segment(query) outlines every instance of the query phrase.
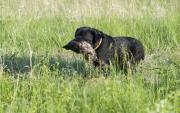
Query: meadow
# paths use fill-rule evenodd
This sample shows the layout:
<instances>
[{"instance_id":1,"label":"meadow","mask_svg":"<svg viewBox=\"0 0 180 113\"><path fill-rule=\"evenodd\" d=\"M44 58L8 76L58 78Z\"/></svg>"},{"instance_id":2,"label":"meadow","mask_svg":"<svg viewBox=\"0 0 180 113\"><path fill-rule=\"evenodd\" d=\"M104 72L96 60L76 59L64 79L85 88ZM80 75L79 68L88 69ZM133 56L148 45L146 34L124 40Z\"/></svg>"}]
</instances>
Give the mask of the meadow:
<instances>
[{"instance_id":1,"label":"meadow","mask_svg":"<svg viewBox=\"0 0 180 113\"><path fill-rule=\"evenodd\" d=\"M179 113L180 111L180 0L88 0L0 0L0 5L1 9L0 16L0 102L0 113ZM84 60L83 56L63 49L62 46L66 44L69 40L73 39L75 30L81 26L88 26L97 28L110 35L115 36L130 36L135 37L143 43L146 55L144 60L136 67L137 72L130 72L126 75L120 71L116 71L112 65L110 74L106 77L90 64Z\"/></svg>"}]
</instances>

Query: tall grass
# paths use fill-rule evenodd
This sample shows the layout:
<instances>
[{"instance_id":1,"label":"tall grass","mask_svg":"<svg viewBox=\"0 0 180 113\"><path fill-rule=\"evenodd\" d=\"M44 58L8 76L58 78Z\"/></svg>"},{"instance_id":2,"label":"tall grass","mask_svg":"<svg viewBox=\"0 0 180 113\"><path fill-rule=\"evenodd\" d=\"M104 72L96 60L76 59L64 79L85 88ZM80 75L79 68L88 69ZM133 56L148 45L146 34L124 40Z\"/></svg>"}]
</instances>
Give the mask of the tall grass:
<instances>
[{"instance_id":1,"label":"tall grass","mask_svg":"<svg viewBox=\"0 0 180 113\"><path fill-rule=\"evenodd\" d=\"M39 112L42 113L62 113L109 113L113 112L126 113L176 113L180 112L180 69L180 32L180 9L178 0L125 0L70 0L1 0L0 27L0 77L0 113L8 112L27 113ZM108 34L113 36L124 35L135 37L142 41L145 48L146 54L145 60L136 68L136 72L125 75L120 72L116 72L112 66L110 75L106 77L91 65L84 61L83 57L68 51L63 50L61 47L74 37L74 32L76 28L81 26L89 26L97 28Z\"/></svg>"}]
</instances>

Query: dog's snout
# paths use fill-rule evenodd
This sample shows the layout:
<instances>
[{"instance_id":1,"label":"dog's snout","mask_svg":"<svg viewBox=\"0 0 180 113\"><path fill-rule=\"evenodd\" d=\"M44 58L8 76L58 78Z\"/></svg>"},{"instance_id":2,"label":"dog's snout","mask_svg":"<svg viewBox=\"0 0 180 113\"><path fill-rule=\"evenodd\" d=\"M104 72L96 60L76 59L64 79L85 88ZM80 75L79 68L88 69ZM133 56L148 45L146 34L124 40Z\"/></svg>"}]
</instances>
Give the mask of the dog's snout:
<instances>
[{"instance_id":1,"label":"dog's snout","mask_svg":"<svg viewBox=\"0 0 180 113\"><path fill-rule=\"evenodd\" d=\"M77 44L77 42L73 41L71 41L71 43L70 41L68 45L71 47L75 47Z\"/></svg>"},{"instance_id":2,"label":"dog's snout","mask_svg":"<svg viewBox=\"0 0 180 113\"><path fill-rule=\"evenodd\" d=\"M75 47L76 46L76 42L74 41L70 41L69 43L62 47L68 50Z\"/></svg>"},{"instance_id":3,"label":"dog's snout","mask_svg":"<svg viewBox=\"0 0 180 113\"><path fill-rule=\"evenodd\" d=\"M64 48L68 50L73 50L75 52L79 53L80 52L79 47L79 42L78 42L74 40L71 41L66 45L62 48Z\"/></svg>"}]
</instances>

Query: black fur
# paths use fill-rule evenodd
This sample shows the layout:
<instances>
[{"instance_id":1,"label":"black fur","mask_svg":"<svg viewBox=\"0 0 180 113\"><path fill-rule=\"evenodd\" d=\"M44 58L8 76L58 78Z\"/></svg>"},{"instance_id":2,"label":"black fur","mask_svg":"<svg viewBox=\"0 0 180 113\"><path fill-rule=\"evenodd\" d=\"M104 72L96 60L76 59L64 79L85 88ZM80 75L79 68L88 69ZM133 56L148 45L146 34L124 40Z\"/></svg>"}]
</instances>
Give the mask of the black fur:
<instances>
[{"instance_id":1,"label":"black fur","mask_svg":"<svg viewBox=\"0 0 180 113\"><path fill-rule=\"evenodd\" d=\"M145 56L144 53L144 49L142 43L138 40L134 38L125 36L115 37L110 36L94 28L86 27L81 27L77 29L75 33L75 38L66 45L64 47L65 49L75 51L73 52L85 54L83 53L85 53L82 49L86 51L91 49L95 52L96 58L92 58L94 66L100 66L109 65L110 63L111 62L121 68L127 68L128 64L133 65L137 64L141 60L143 60ZM85 49L82 47L77 44L79 44L84 41L84 42L91 45L91 47ZM96 50L94 50L97 45L96 45L101 38L103 40Z\"/></svg>"}]
</instances>

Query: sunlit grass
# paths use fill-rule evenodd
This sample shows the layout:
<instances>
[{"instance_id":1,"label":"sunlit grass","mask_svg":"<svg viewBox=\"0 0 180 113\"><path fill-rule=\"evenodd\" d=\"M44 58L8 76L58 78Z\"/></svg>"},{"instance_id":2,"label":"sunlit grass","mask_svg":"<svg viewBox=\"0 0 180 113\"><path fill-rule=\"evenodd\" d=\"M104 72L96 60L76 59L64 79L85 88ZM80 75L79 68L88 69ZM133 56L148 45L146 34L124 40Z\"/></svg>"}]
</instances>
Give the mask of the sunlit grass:
<instances>
[{"instance_id":1,"label":"sunlit grass","mask_svg":"<svg viewBox=\"0 0 180 113\"><path fill-rule=\"evenodd\" d=\"M167 113L172 112L176 113L180 112L179 106L180 96L180 45L180 25L180 9L178 6L179 0L146 0L142 1L128 0L101 0L97 1L93 0L21 0L1 0L0 27L0 88L0 112L31 113L35 112L46 113L62 113L111 113L115 112L124 113L159 113L163 112ZM100 72L85 61L82 56L62 49L61 47L74 37L74 33L76 28L81 26L89 26L97 28L110 35L115 36L130 36L138 38L143 44L145 48L146 54L145 60L136 68L136 72L130 73L126 75L121 72L116 72L113 66L110 74L106 77Z\"/></svg>"}]
</instances>

